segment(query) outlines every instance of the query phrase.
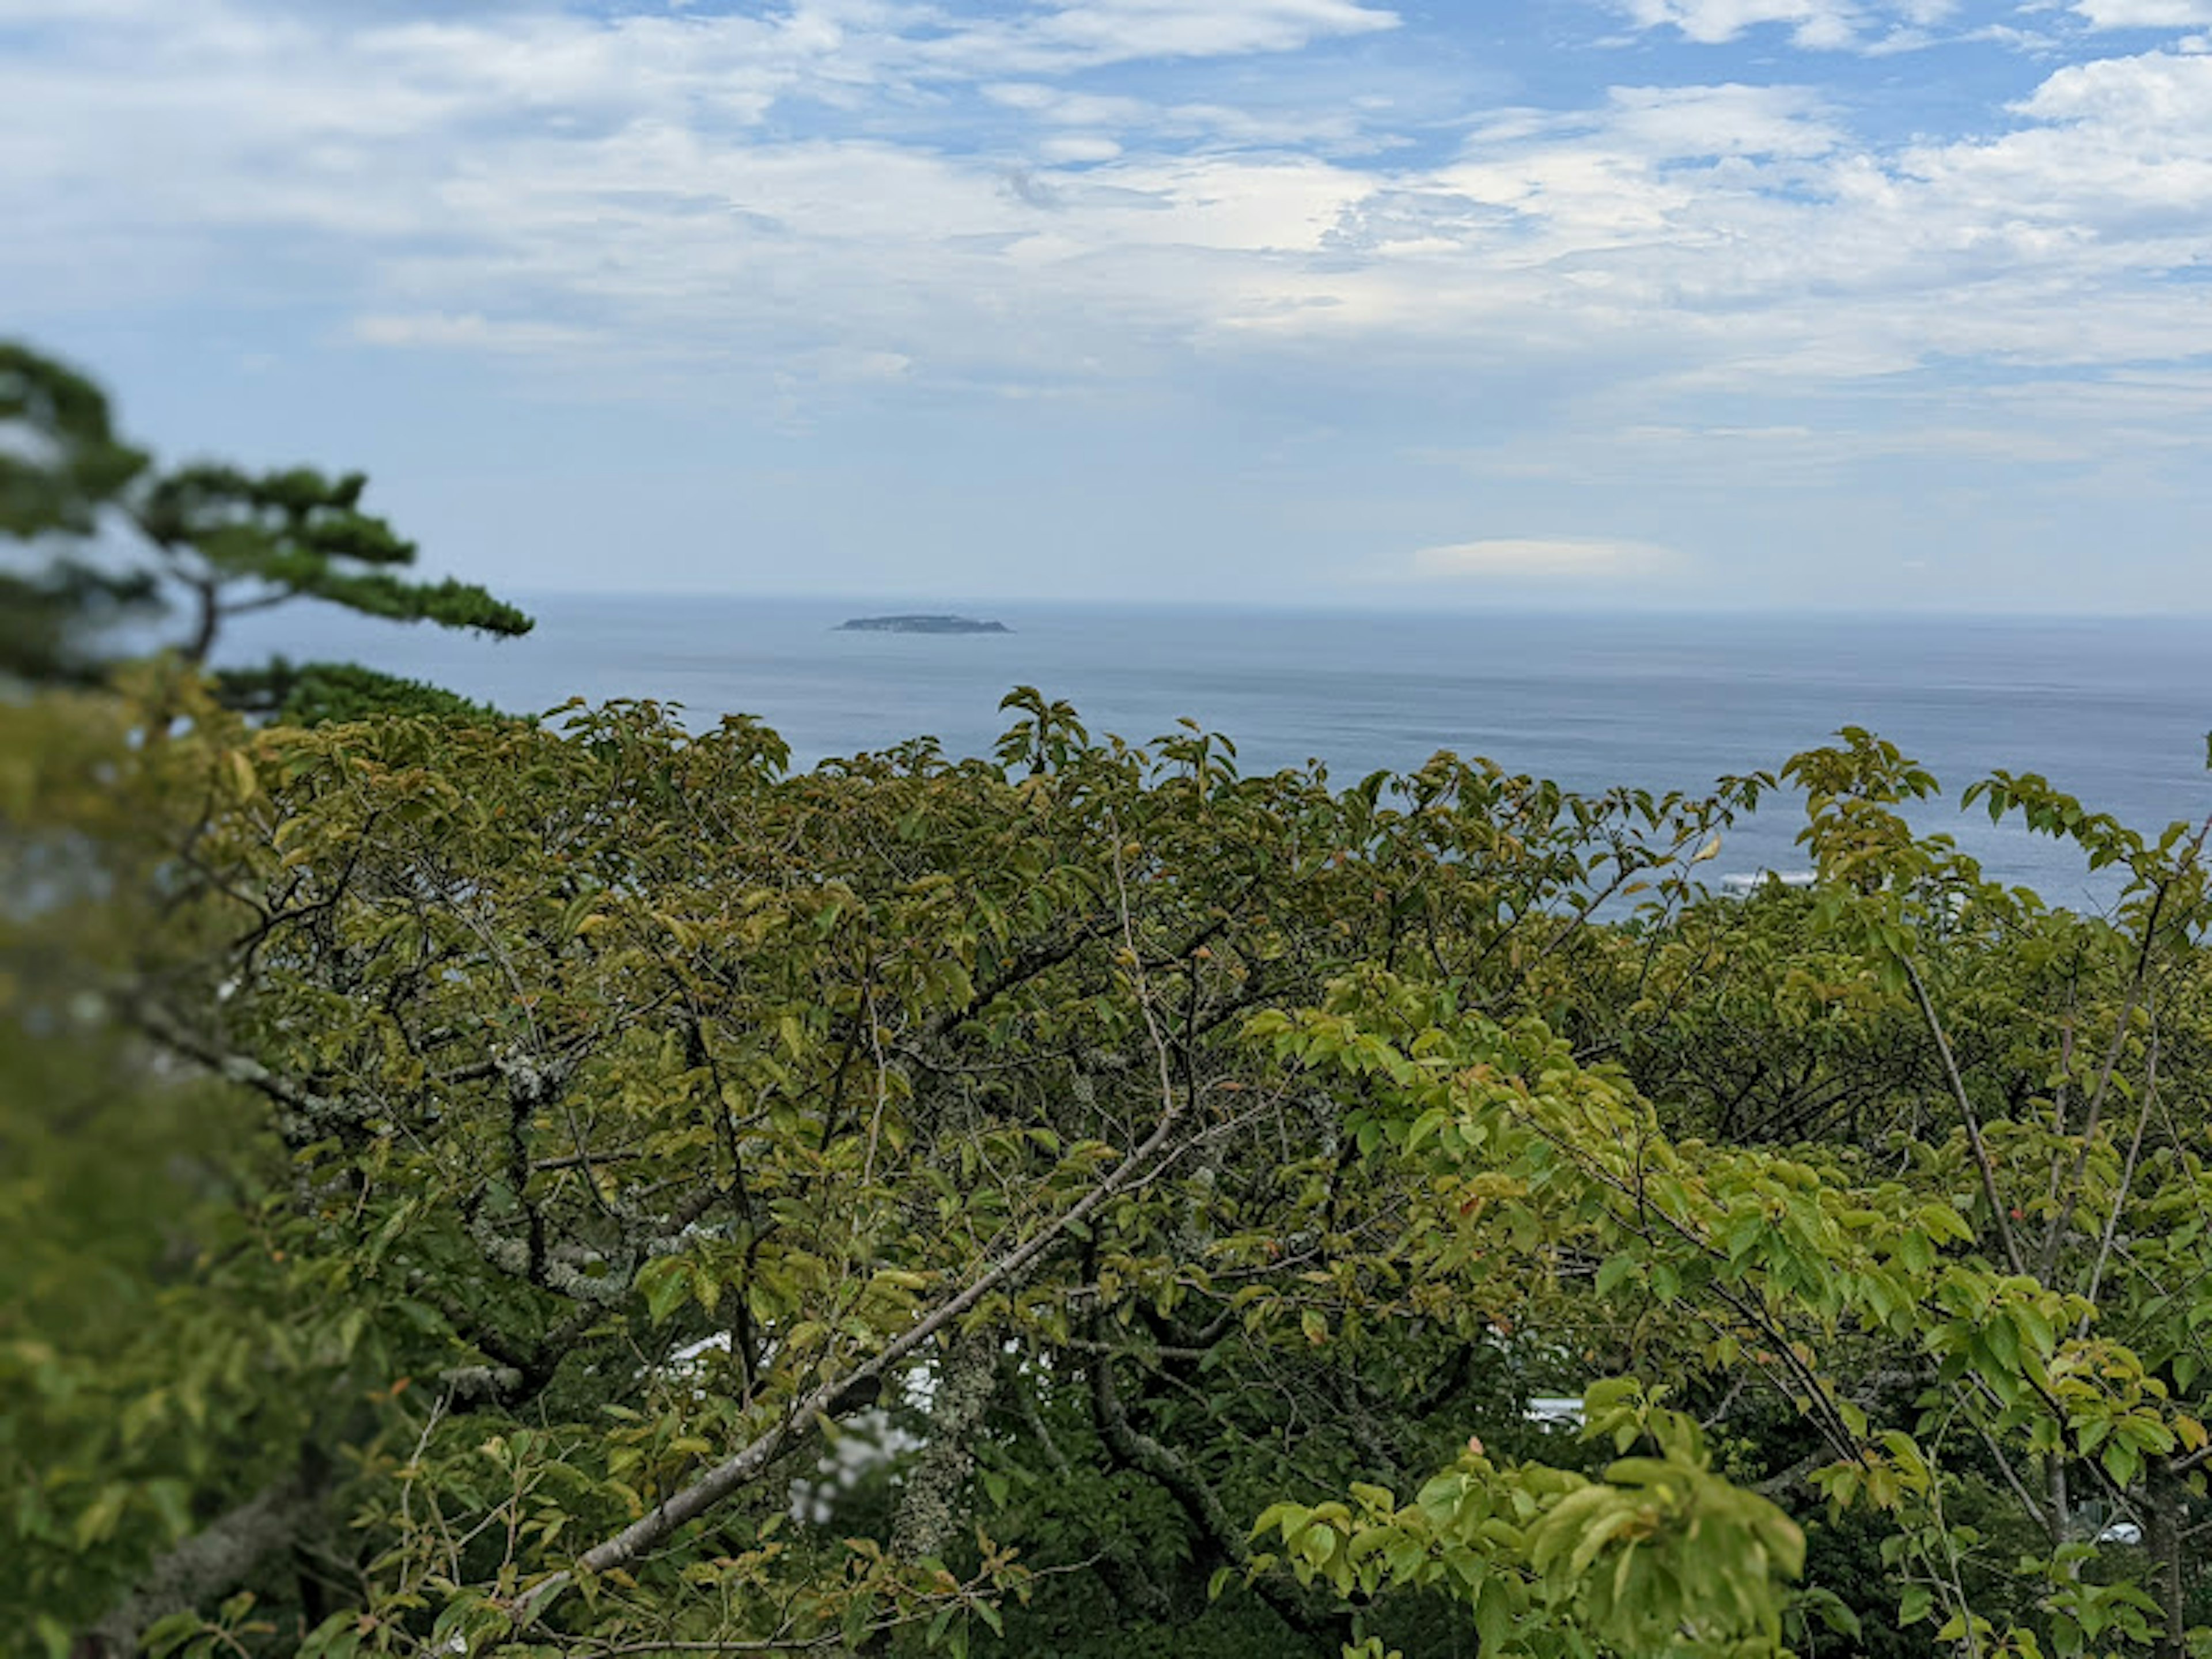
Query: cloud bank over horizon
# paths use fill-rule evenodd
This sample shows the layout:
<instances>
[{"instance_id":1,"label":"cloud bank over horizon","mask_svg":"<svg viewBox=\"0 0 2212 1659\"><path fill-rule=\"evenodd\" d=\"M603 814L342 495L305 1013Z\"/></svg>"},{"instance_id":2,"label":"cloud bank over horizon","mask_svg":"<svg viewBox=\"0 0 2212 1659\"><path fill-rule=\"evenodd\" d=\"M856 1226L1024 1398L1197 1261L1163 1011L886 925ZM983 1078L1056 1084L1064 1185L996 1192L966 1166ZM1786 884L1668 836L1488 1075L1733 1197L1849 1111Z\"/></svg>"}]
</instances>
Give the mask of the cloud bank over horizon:
<instances>
[{"instance_id":1,"label":"cloud bank over horizon","mask_svg":"<svg viewBox=\"0 0 2212 1659\"><path fill-rule=\"evenodd\" d=\"M106 373L149 440L371 466L386 502L437 556L491 578L562 586L1378 601L1428 583L1444 604L1600 594L1618 602L2068 610L2202 609L2212 339L2212 10L2199 0L1580 0L1467 24L1362 0L786 0L757 5L284 6L264 0L0 0L0 297L9 325Z\"/></svg>"}]
</instances>

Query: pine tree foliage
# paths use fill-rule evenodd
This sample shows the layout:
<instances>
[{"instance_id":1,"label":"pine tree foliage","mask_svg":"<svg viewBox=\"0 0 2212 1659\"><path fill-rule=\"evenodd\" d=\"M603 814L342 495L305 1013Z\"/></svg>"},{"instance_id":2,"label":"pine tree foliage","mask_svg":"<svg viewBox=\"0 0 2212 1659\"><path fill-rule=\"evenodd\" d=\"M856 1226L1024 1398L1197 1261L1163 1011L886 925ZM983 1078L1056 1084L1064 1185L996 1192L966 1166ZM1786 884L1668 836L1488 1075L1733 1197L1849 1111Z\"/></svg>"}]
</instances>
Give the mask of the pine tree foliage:
<instances>
[{"instance_id":1,"label":"pine tree foliage","mask_svg":"<svg viewBox=\"0 0 2212 1659\"><path fill-rule=\"evenodd\" d=\"M365 616L512 637L529 632L531 618L477 586L447 579L428 583L405 575L418 551L381 518L362 511L363 475L329 476L306 467L258 473L203 464L163 471L116 435L106 396L83 375L21 344L0 342L0 538L17 544L0 574L0 678L29 684L93 684L113 668L118 638L147 635L161 618L174 618L181 630L170 642L188 664L207 665L227 623L299 600L322 601ZM325 718L376 707L386 697L420 712L441 705L430 690L343 664L297 671L281 662L233 672L222 684L240 704L295 718ZM456 713L473 707L456 698L445 706Z\"/></svg>"}]
</instances>

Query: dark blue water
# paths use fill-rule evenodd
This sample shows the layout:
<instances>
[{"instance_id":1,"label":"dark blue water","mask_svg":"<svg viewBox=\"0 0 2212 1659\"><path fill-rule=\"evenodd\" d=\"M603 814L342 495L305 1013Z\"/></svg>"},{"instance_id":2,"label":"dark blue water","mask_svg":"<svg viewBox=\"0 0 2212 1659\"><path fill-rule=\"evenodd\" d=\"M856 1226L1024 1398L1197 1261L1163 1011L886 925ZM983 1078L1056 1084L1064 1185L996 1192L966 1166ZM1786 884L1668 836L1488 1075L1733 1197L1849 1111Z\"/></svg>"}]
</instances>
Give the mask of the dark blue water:
<instances>
[{"instance_id":1,"label":"dark blue water","mask_svg":"<svg viewBox=\"0 0 2212 1659\"><path fill-rule=\"evenodd\" d=\"M1092 731L1147 740L1186 715L1235 739L1247 771L1322 760L1343 782L1377 768L1410 768L1443 747L1584 787L1703 787L1721 774L1771 769L1849 722L1878 730L1943 779L1948 797L1994 767L2033 771L2142 830L2212 812L2204 733L2212 725L2212 624L2200 620L1850 619L1753 617L1397 616L1019 605L967 607L1014 628L1012 635L919 636L833 632L844 617L897 607L840 601L566 595L526 599L539 626L528 639L496 643L300 611L276 613L233 641L236 654L280 648L299 657L351 653L521 712L547 708L568 698L649 697L683 703L696 723L739 710L762 716L782 733L800 764L930 733L956 754L986 754L1006 722L995 706L1009 687L1029 683L1074 703ZM2113 884L2087 879L2071 851L1945 805L1921 821L1951 832L1997 877L2035 886L2056 903L2104 902ZM1796 803L1787 796L1730 835L1712 873L1798 866Z\"/></svg>"}]
</instances>

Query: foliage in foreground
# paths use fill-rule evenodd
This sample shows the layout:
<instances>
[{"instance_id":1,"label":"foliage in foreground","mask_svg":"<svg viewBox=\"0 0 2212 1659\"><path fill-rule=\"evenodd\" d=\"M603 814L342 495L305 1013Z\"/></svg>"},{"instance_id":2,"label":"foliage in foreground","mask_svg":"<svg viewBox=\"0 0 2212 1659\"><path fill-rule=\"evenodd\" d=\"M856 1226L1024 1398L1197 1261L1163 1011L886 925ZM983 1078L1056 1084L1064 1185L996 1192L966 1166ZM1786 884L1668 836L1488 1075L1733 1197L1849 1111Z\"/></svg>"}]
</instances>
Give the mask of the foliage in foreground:
<instances>
[{"instance_id":1,"label":"foliage in foreground","mask_svg":"<svg viewBox=\"0 0 2212 1659\"><path fill-rule=\"evenodd\" d=\"M3 1620L59 1653L313 1654L785 1652L1255 1655L2160 1654L2199 1651L2212 1257L2201 837L2179 827L2148 842L2023 776L1978 786L1977 802L2072 840L2128 884L2110 920L2050 911L1903 819L1933 781L1863 732L1795 759L1818 885L1714 899L1692 878L1765 779L1727 780L1711 799L1586 796L1443 755L1411 777L1240 776L1225 742L1189 729L1136 750L1024 690L996 763L950 761L926 742L791 775L774 734L740 719L695 736L652 705L571 708L532 727L409 718L251 731L187 685L138 688L187 721L150 732L127 698L52 696L11 712L0 781L7 985L0 1335ZM1580 1428L1532 1401L1581 1396Z\"/></svg>"}]
</instances>

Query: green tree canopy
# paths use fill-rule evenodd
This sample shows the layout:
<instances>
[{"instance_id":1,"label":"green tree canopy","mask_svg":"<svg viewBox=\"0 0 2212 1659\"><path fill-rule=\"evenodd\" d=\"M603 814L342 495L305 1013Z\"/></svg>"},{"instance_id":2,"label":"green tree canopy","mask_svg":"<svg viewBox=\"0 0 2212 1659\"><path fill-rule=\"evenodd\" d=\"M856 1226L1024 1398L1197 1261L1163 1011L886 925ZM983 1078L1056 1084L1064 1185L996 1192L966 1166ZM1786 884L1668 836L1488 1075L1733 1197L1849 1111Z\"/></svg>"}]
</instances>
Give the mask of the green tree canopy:
<instances>
[{"instance_id":1,"label":"green tree canopy","mask_svg":"<svg viewBox=\"0 0 2212 1659\"><path fill-rule=\"evenodd\" d=\"M0 781L10 1062L0 1275L27 1291L0 1313L4 1620L60 1653L604 1655L729 1652L1268 1655L2153 1655L2201 1651L2212 1285L2201 835L2137 836L2025 775L1992 778L1974 796L2126 871L2129 895L2110 919L2051 912L1900 817L1934 780L1864 732L1796 758L1817 886L1716 897L1694 884L1701 857L1771 780L1727 780L1711 797L1577 793L1453 756L1344 788L1316 770L1244 775L1228 742L1189 726L1141 747L1090 734L1068 707L1018 690L996 763L951 760L926 740L793 774L775 734L741 719L696 733L643 703L484 727L412 717L254 731L191 690L144 681L162 738L125 698L52 696L15 712Z\"/></svg>"}]
</instances>

